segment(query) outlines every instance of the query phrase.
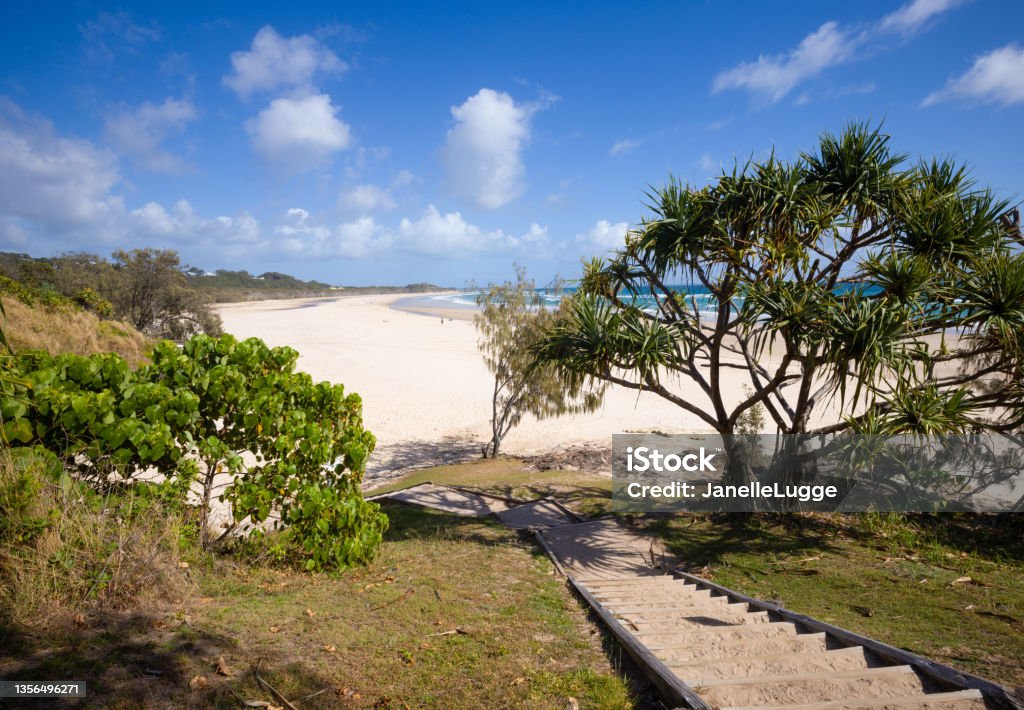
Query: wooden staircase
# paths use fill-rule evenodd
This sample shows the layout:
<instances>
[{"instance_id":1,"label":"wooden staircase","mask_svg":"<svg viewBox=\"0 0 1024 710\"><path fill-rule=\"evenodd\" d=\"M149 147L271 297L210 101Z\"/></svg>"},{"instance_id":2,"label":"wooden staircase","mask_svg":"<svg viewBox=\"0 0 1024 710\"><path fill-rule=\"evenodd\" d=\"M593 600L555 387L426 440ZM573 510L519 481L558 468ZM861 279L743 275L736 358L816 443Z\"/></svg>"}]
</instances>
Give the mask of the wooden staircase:
<instances>
[{"instance_id":1,"label":"wooden staircase","mask_svg":"<svg viewBox=\"0 0 1024 710\"><path fill-rule=\"evenodd\" d=\"M795 621L779 619L777 611L754 608L751 604L673 576L643 575L617 579L599 578L570 580L581 594L623 633L631 637L630 646L649 656L650 666L673 676L669 682L686 703L695 708L789 708L795 710L857 710L862 709L921 710L983 710L989 706L979 688L963 688L921 672L908 664L894 663L864 645L847 643L824 631L810 631Z\"/></svg>"}]
</instances>

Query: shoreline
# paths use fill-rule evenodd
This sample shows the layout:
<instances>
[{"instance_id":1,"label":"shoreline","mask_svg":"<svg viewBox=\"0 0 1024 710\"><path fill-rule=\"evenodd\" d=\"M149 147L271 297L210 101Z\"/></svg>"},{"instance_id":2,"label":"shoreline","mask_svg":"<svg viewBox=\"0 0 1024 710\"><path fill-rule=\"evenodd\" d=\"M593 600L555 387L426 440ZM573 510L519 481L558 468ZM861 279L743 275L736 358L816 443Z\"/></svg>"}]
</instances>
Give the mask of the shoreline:
<instances>
[{"instance_id":1,"label":"shoreline","mask_svg":"<svg viewBox=\"0 0 1024 710\"><path fill-rule=\"evenodd\" d=\"M398 299L389 304L391 308L397 311L411 313L423 316L445 318L473 322L479 310L475 305L464 304L448 301L440 302L436 305L432 303L430 296L454 295L460 293L459 291L445 291L424 296L416 295Z\"/></svg>"}]
</instances>

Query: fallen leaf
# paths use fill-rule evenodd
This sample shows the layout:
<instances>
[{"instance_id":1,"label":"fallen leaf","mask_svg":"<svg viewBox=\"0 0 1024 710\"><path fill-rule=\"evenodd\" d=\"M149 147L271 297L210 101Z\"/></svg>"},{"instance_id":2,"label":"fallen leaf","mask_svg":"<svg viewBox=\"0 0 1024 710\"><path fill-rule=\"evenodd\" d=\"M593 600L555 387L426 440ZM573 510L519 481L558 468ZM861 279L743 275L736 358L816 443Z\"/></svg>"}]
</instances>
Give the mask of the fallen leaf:
<instances>
[{"instance_id":1,"label":"fallen leaf","mask_svg":"<svg viewBox=\"0 0 1024 710\"><path fill-rule=\"evenodd\" d=\"M309 608L308 607L305 611L306 615L311 618L315 616L315 612Z\"/></svg>"},{"instance_id":2,"label":"fallen leaf","mask_svg":"<svg viewBox=\"0 0 1024 710\"><path fill-rule=\"evenodd\" d=\"M970 576L963 576L954 580L949 584L953 585L954 584L969 583L974 582Z\"/></svg>"},{"instance_id":3,"label":"fallen leaf","mask_svg":"<svg viewBox=\"0 0 1024 710\"><path fill-rule=\"evenodd\" d=\"M227 664L223 656L219 656L216 663L216 670L217 674L228 677L232 676L232 672Z\"/></svg>"},{"instance_id":4,"label":"fallen leaf","mask_svg":"<svg viewBox=\"0 0 1024 710\"><path fill-rule=\"evenodd\" d=\"M332 645L325 645L321 648L327 653L335 653L336 651L336 646Z\"/></svg>"},{"instance_id":5,"label":"fallen leaf","mask_svg":"<svg viewBox=\"0 0 1024 710\"><path fill-rule=\"evenodd\" d=\"M75 615L74 622L76 625L83 626L86 624L86 620L84 614L80 613Z\"/></svg>"},{"instance_id":6,"label":"fallen leaf","mask_svg":"<svg viewBox=\"0 0 1024 710\"><path fill-rule=\"evenodd\" d=\"M266 701L260 700L246 700L242 702L245 707L258 708L268 708L272 707L270 703Z\"/></svg>"},{"instance_id":7,"label":"fallen leaf","mask_svg":"<svg viewBox=\"0 0 1024 710\"><path fill-rule=\"evenodd\" d=\"M177 568L185 570L189 569L189 563L182 561L177 564Z\"/></svg>"},{"instance_id":8,"label":"fallen leaf","mask_svg":"<svg viewBox=\"0 0 1024 710\"><path fill-rule=\"evenodd\" d=\"M281 631L281 628L276 626L270 626L268 630L272 633L277 633Z\"/></svg>"},{"instance_id":9,"label":"fallen leaf","mask_svg":"<svg viewBox=\"0 0 1024 710\"><path fill-rule=\"evenodd\" d=\"M195 675L189 682L189 687L194 690L204 688L208 682L206 677L201 675Z\"/></svg>"},{"instance_id":10,"label":"fallen leaf","mask_svg":"<svg viewBox=\"0 0 1024 710\"><path fill-rule=\"evenodd\" d=\"M579 704L576 698L572 697L567 698L566 710L579 710Z\"/></svg>"},{"instance_id":11,"label":"fallen leaf","mask_svg":"<svg viewBox=\"0 0 1024 710\"><path fill-rule=\"evenodd\" d=\"M522 684L526 682L526 678L519 676L521 677L516 677L511 683L512 686L517 686Z\"/></svg>"}]
</instances>

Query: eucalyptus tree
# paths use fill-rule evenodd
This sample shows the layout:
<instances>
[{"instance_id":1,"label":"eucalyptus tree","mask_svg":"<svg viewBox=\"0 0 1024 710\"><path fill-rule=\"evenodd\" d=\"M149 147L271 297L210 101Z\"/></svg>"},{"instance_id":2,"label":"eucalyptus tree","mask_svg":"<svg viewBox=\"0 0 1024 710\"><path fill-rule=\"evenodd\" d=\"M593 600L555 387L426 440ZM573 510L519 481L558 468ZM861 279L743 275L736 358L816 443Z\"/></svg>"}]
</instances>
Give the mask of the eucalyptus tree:
<instances>
[{"instance_id":1,"label":"eucalyptus tree","mask_svg":"<svg viewBox=\"0 0 1024 710\"><path fill-rule=\"evenodd\" d=\"M491 439L482 449L483 456L497 457L503 439L527 413L542 418L574 412L593 411L602 402L603 384L596 387L564 386L555 367L551 365L535 365L531 349L545 331L557 321L558 314L545 306L543 295L527 277L524 267L516 266L516 279L481 290L476 300L480 310L475 319L480 348L486 365L494 377L491 399Z\"/></svg>"},{"instance_id":2,"label":"eucalyptus tree","mask_svg":"<svg viewBox=\"0 0 1024 710\"><path fill-rule=\"evenodd\" d=\"M1024 257L1020 252L1019 216L989 190L976 186L966 167L944 159L913 161L891 149L889 136L864 124L847 126L839 135L823 133L816 149L788 162L773 156L736 167L702 188L673 180L648 194L651 215L629 234L613 257L590 260L562 321L549 328L534 349L538 361L555 365L570 387L593 380L653 392L691 414L726 439L727 452L744 414L763 406L778 433L807 436L848 431L924 434L986 430L1009 431L1024 425L1022 365L1024 350ZM729 477L739 483L751 477L742 456L729 456ZM725 381L738 376L750 387L744 396L729 398ZM701 398L693 400L674 385L681 380L695 384Z\"/></svg>"}]
</instances>

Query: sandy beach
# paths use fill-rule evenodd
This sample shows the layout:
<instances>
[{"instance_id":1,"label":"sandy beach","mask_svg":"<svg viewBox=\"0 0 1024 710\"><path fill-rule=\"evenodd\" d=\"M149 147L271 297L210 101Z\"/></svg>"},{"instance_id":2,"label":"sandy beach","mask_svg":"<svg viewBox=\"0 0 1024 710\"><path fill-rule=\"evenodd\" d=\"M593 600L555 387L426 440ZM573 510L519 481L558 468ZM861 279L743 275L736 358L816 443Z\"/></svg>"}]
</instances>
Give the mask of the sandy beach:
<instances>
[{"instance_id":1,"label":"sandy beach","mask_svg":"<svg viewBox=\"0 0 1024 710\"><path fill-rule=\"evenodd\" d=\"M391 307L398 301L409 297L401 295L379 295L323 299L252 302L217 306L226 331L240 338L258 336L272 346L290 345L301 354L297 365L316 379L340 383L363 398L365 424L379 441L367 473L368 483L411 467L478 457L490 433L492 379L477 349L477 334L469 312L424 315L430 309L418 308L419 314ZM656 396L616 387L608 390L603 406L596 412L539 421L528 415L503 443L503 453L526 455L546 453L574 445L609 447L614 433L655 430L670 433L710 431L702 421Z\"/></svg>"}]
</instances>

